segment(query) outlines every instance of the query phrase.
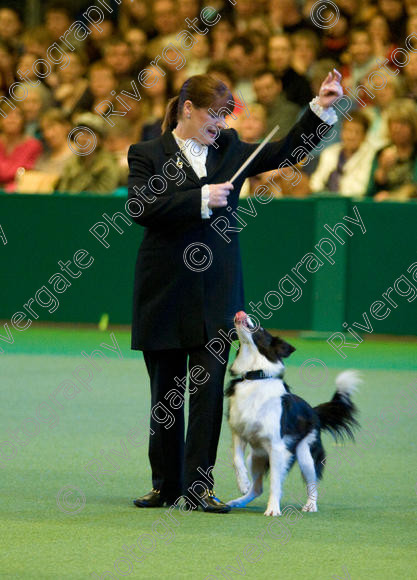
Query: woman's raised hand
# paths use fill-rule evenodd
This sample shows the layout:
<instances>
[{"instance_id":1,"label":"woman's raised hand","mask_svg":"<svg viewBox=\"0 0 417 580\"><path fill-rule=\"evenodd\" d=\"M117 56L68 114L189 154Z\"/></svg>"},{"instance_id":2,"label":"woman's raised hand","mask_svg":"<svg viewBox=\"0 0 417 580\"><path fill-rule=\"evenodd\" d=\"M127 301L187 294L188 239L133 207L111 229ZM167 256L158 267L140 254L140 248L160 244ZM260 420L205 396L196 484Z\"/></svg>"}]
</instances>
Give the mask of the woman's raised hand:
<instances>
[{"instance_id":1,"label":"woman's raised hand","mask_svg":"<svg viewBox=\"0 0 417 580\"><path fill-rule=\"evenodd\" d=\"M319 103L321 106L326 108L330 106L343 95L343 89L341 83L342 75L334 68L333 71L329 72L327 76L323 82L320 87L319 94Z\"/></svg>"}]
</instances>

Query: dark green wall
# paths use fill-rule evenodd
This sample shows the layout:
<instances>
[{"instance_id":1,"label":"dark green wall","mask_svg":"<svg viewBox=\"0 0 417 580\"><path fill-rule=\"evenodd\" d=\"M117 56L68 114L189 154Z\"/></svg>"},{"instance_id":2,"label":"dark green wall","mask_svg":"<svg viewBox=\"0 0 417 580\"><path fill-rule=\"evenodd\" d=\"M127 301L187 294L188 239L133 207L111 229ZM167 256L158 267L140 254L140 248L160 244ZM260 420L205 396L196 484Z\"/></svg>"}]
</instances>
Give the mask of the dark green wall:
<instances>
[{"instance_id":1,"label":"dark green wall","mask_svg":"<svg viewBox=\"0 0 417 580\"><path fill-rule=\"evenodd\" d=\"M284 304L264 325L276 328L324 331L342 330L341 323L362 322L362 313L368 309L401 274L406 274L407 267L417 259L417 204L359 202L344 198L321 197L302 200L292 199L274 200L263 207L254 199L253 204L259 214L255 217L243 215L247 225L240 235L245 277L246 303L262 301L269 290L278 290L278 281L287 274L298 280L303 296L296 302L284 296ZM142 227L118 222L125 231L122 235L111 229L107 240L111 247L105 249L89 232L89 228L101 220L104 212L111 215L120 210L125 216L124 198L89 196L0 195L0 223L9 242L5 245L0 241L1 282L0 287L0 318L8 321L42 285L51 286L48 282L50 276L60 271L57 262L72 259L75 252L82 248L89 251L95 260L64 294L57 295L61 305L52 315L38 306L33 306L43 321L97 322L103 312L108 312L111 323L129 323L134 264L142 233ZM337 242L333 266L324 260L324 266L315 273L304 274L308 281L303 284L290 271L308 251L318 254L313 246L323 237L331 237L323 227L325 223L333 226L345 216L354 217L353 205L358 209L368 232L363 236L358 227L348 225L354 234L343 246ZM398 307L383 321L374 321L374 333L417 334L417 299L411 303L397 295ZM241 207L248 207L247 200L241 200Z\"/></svg>"}]
</instances>

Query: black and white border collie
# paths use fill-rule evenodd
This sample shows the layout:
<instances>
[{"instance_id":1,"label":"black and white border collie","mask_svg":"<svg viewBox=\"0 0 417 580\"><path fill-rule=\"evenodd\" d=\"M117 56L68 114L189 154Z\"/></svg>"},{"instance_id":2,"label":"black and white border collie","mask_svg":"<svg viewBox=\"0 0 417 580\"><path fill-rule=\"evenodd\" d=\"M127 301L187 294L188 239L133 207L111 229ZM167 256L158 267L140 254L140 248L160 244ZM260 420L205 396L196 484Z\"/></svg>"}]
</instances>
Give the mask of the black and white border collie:
<instances>
[{"instance_id":1,"label":"black and white border collie","mask_svg":"<svg viewBox=\"0 0 417 580\"><path fill-rule=\"evenodd\" d=\"M349 397L361 381L357 372L350 370L340 373L336 379L336 391L331 401L312 408L307 402L292 393L283 379L284 367L282 359L288 356L296 349L278 337L274 337L262 327L257 328L244 312L237 312L234 321L240 344L238 353L230 369L233 378L225 394L230 401L228 419L232 431L234 451L234 465L239 489L243 495L227 503L233 507L244 507L262 493L262 479L270 467L270 493L265 516L279 516L283 481L296 458L307 486L307 501L302 510L308 512L317 512L317 480L321 478L325 460L325 455L320 436L322 430L328 430L335 438L347 436L354 440L352 429L359 426L356 420L357 410ZM248 466L251 476L251 482L245 464L245 450L248 443L250 447Z\"/></svg>"}]
</instances>

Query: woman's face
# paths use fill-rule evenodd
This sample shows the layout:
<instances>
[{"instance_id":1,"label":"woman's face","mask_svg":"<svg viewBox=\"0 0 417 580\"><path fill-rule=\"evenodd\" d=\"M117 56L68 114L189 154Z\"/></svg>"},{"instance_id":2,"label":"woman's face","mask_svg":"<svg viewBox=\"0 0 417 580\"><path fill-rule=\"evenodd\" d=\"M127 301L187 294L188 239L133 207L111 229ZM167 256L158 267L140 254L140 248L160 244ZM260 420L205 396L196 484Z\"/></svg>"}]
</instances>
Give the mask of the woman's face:
<instances>
[{"instance_id":1,"label":"woman's face","mask_svg":"<svg viewBox=\"0 0 417 580\"><path fill-rule=\"evenodd\" d=\"M51 149L58 149L66 143L69 130L69 126L68 124L55 121L51 123L46 121L42 123L42 132L46 142Z\"/></svg>"},{"instance_id":2,"label":"woman's face","mask_svg":"<svg viewBox=\"0 0 417 580\"><path fill-rule=\"evenodd\" d=\"M2 119L1 124L1 128L3 133L7 136L18 136L23 133L24 125L24 119L23 114L20 109L16 108L16 109L10 111L8 115Z\"/></svg>"},{"instance_id":3,"label":"woman's face","mask_svg":"<svg viewBox=\"0 0 417 580\"><path fill-rule=\"evenodd\" d=\"M186 127L187 133L200 143L206 145L212 145L215 141L218 135L218 130L226 126L224 119L224 116L222 117L215 116L216 109L214 107L211 115L206 108L197 108L192 105L191 101L186 101L184 105L184 127ZM187 118L187 114L191 115L189 119Z\"/></svg>"},{"instance_id":4,"label":"woman's face","mask_svg":"<svg viewBox=\"0 0 417 580\"><path fill-rule=\"evenodd\" d=\"M83 73L83 67L81 62L77 55L73 53L69 56L70 60L65 68L61 68L58 73L61 81L68 84L77 81L82 77Z\"/></svg>"},{"instance_id":5,"label":"woman's face","mask_svg":"<svg viewBox=\"0 0 417 580\"><path fill-rule=\"evenodd\" d=\"M266 129L264 117L256 112L251 112L250 117L243 117L241 121L240 130L242 140L253 143L261 139Z\"/></svg>"},{"instance_id":6,"label":"woman's face","mask_svg":"<svg viewBox=\"0 0 417 580\"><path fill-rule=\"evenodd\" d=\"M35 89L29 90L25 99L21 105L24 115L26 122L32 122L37 121L43 106L42 98L39 92Z\"/></svg>"},{"instance_id":7,"label":"woman's face","mask_svg":"<svg viewBox=\"0 0 417 580\"><path fill-rule=\"evenodd\" d=\"M351 55L354 62L358 64L362 64L366 62L372 55L372 48L370 42L370 38L366 32L357 32L353 35L351 43L349 47L349 51Z\"/></svg>"},{"instance_id":8,"label":"woman's face","mask_svg":"<svg viewBox=\"0 0 417 580\"><path fill-rule=\"evenodd\" d=\"M342 141L344 149L350 152L355 152L359 148L363 141L365 137L365 133L364 128L362 124L353 120L349 121L346 121L343 125L341 133Z\"/></svg>"}]
</instances>

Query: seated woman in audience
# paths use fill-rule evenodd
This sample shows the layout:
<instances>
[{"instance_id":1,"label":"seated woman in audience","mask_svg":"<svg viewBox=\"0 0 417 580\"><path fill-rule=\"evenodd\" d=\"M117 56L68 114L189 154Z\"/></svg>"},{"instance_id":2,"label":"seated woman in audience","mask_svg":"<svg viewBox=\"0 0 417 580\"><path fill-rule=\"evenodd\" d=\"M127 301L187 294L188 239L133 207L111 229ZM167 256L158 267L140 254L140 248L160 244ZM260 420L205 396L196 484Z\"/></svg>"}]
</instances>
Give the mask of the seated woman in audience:
<instances>
[{"instance_id":1,"label":"seated woman in audience","mask_svg":"<svg viewBox=\"0 0 417 580\"><path fill-rule=\"evenodd\" d=\"M72 125L59 109L50 109L40 117L40 124L42 135L46 148L35 164L33 170L19 172L17 191L23 193L53 193L62 173L64 165L73 154L68 145L67 137Z\"/></svg>"},{"instance_id":2,"label":"seated woman in audience","mask_svg":"<svg viewBox=\"0 0 417 580\"><path fill-rule=\"evenodd\" d=\"M389 143L388 124L388 114L393 102L397 99L405 96L403 86L398 77L393 77L387 76L385 79L386 85L377 91L373 91L374 97L372 104L367 105L366 110L370 118L371 124L368 133L368 140L377 151Z\"/></svg>"},{"instance_id":3,"label":"seated woman in audience","mask_svg":"<svg viewBox=\"0 0 417 580\"><path fill-rule=\"evenodd\" d=\"M310 187L312 192L320 192L325 191L338 193L344 196L361 196L365 195L370 173L371 166L375 151L370 145L366 139L369 121L366 115L361 111L350 112L351 120L345 119L342 124L341 137L341 142L333 144L322 151L317 168L310 178Z\"/></svg>"},{"instance_id":4,"label":"seated woman in audience","mask_svg":"<svg viewBox=\"0 0 417 580\"><path fill-rule=\"evenodd\" d=\"M72 52L67 54L70 60L64 68L59 68L57 72L58 80L59 81L54 91L54 97L65 115L69 117L75 112L79 112L89 108L91 98L88 97L88 80L84 77L85 71L85 58L82 53Z\"/></svg>"},{"instance_id":5,"label":"seated woman in audience","mask_svg":"<svg viewBox=\"0 0 417 580\"><path fill-rule=\"evenodd\" d=\"M7 192L13 192L16 188L16 176L18 168L31 169L42 152L42 146L39 140L25 134L25 128L23 112L18 106L5 116L0 118L0 187Z\"/></svg>"},{"instance_id":6,"label":"seated woman in audience","mask_svg":"<svg viewBox=\"0 0 417 580\"><path fill-rule=\"evenodd\" d=\"M61 178L57 186L57 191L75 194L85 192L91 192L99 194L112 194L118 186L119 173L116 161L113 155L102 147L102 142L106 133L106 122L99 116L88 112L75 117L75 126L85 126L93 133L82 132L76 133L76 138L72 143L73 154L64 166Z\"/></svg>"},{"instance_id":7,"label":"seated woman in audience","mask_svg":"<svg viewBox=\"0 0 417 580\"><path fill-rule=\"evenodd\" d=\"M35 170L46 172L56 176L57 182L61 174L66 163L73 154L68 144L68 135L72 125L60 109L50 109L41 116L40 120L40 124L44 140L47 146L47 150L39 158L35 165Z\"/></svg>"},{"instance_id":8,"label":"seated woman in audience","mask_svg":"<svg viewBox=\"0 0 417 580\"><path fill-rule=\"evenodd\" d=\"M415 101L404 99L398 100L393 103L388 115L388 124L390 143L376 154L374 158L367 190L367 195L372 196L375 201L392 200L403 201L417 196L417 111Z\"/></svg>"}]
</instances>

